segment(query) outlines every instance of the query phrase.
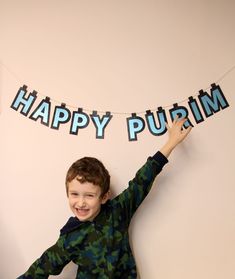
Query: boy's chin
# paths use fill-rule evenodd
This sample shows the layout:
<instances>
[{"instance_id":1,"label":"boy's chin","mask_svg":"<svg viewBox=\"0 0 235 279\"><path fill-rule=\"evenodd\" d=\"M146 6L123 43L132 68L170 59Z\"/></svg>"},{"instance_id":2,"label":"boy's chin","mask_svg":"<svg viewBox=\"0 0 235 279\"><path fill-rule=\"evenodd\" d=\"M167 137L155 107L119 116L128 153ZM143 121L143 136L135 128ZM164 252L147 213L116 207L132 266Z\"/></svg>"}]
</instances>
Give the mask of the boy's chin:
<instances>
[{"instance_id":1,"label":"boy's chin","mask_svg":"<svg viewBox=\"0 0 235 279\"><path fill-rule=\"evenodd\" d=\"M99 213L89 216L91 215L84 216L81 216L77 214L76 213L76 217L80 220L79 221L83 222L87 222L85 221L90 222L91 222L95 219L98 214Z\"/></svg>"},{"instance_id":2,"label":"boy's chin","mask_svg":"<svg viewBox=\"0 0 235 279\"><path fill-rule=\"evenodd\" d=\"M78 214L75 214L75 215L80 221L85 222L83 221L88 221L92 218L91 217L87 215L88 216L82 216Z\"/></svg>"},{"instance_id":3,"label":"boy's chin","mask_svg":"<svg viewBox=\"0 0 235 279\"><path fill-rule=\"evenodd\" d=\"M94 217L89 215L89 213L85 215L77 214L76 212L75 216L79 219L78 220L82 222L88 221L92 221L94 218Z\"/></svg>"}]
</instances>

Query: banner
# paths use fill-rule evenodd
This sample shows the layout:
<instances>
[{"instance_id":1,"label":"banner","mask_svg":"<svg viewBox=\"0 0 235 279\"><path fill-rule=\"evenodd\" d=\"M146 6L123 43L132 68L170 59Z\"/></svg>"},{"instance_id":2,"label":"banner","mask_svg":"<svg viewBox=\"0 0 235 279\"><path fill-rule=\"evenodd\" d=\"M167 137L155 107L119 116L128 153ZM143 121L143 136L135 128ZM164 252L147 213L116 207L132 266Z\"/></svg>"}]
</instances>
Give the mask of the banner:
<instances>
[{"instance_id":1,"label":"banner","mask_svg":"<svg viewBox=\"0 0 235 279\"><path fill-rule=\"evenodd\" d=\"M138 135L146 128L154 136L161 136L167 132L166 123L172 122L177 115L180 118L188 118L183 127L193 126L202 122L207 118L224 109L230 106L224 95L219 85L212 83L209 93L203 90L199 91L198 95L189 97L183 106L181 101L165 108L160 105L157 110L147 109L143 116L140 116L140 113L133 112L126 119L126 124L128 139L130 141L138 141ZM69 134L77 136L80 129L84 129L89 125L93 125L95 129L95 138L100 139L105 139L105 132L108 128L114 115L119 113L93 111L92 113L88 114L84 108L78 107L77 110L67 107L65 103L61 103L61 105L53 106L50 97L45 97L39 100L39 104L35 105L38 95L37 91L27 92L27 86L23 85L18 91L10 107L16 111L18 111L23 115L34 121L38 121L42 124L52 129L59 130L62 125L69 125Z\"/></svg>"}]
</instances>

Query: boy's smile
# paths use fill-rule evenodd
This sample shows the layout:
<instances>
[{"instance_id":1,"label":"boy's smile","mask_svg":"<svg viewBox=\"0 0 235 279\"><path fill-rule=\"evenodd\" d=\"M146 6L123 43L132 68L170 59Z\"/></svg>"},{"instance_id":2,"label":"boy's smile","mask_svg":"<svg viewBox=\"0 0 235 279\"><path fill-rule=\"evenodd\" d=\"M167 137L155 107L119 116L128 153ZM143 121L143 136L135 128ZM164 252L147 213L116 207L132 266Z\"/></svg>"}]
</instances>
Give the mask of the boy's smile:
<instances>
[{"instance_id":1,"label":"boy's smile","mask_svg":"<svg viewBox=\"0 0 235 279\"><path fill-rule=\"evenodd\" d=\"M70 207L75 216L81 221L93 221L95 217L99 214L101 206L101 204L103 204L107 201L109 197L108 193L105 194L104 197L101 197L101 189L100 187L89 182L85 182L81 183L79 180L79 177L77 177L68 183L68 198Z\"/></svg>"}]
</instances>

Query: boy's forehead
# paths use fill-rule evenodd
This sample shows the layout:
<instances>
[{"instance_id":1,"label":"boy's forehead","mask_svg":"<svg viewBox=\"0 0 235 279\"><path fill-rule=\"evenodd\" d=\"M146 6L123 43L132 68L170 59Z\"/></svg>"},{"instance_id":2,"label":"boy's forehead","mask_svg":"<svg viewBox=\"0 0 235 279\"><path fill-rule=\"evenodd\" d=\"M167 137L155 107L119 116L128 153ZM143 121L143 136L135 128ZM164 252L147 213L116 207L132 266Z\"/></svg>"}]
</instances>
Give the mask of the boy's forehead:
<instances>
[{"instance_id":1,"label":"boy's forehead","mask_svg":"<svg viewBox=\"0 0 235 279\"><path fill-rule=\"evenodd\" d=\"M78 179L83 177L76 176L72 181L68 183L68 189L71 190L87 191L91 191L97 193L101 192L101 190L100 186L96 185L91 182L85 181L86 182L82 182Z\"/></svg>"}]
</instances>

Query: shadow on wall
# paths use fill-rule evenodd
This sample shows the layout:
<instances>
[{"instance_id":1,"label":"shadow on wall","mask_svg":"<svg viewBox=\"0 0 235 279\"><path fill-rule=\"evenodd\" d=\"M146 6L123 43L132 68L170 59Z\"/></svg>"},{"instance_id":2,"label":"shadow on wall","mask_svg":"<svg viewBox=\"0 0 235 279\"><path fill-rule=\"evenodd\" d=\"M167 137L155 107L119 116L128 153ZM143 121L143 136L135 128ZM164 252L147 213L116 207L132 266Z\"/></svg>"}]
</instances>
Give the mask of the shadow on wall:
<instances>
[{"instance_id":1,"label":"shadow on wall","mask_svg":"<svg viewBox=\"0 0 235 279\"><path fill-rule=\"evenodd\" d=\"M70 262L63 270L61 274L56 276L49 276L49 279L54 278L63 279L67 279L76 278L77 266L78 265L76 265L72 262Z\"/></svg>"},{"instance_id":2,"label":"shadow on wall","mask_svg":"<svg viewBox=\"0 0 235 279\"><path fill-rule=\"evenodd\" d=\"M0 249L1 253L0 270L0 277L3 278L14 278L20 275L21 274L15 274L16 270L20 270L20 267L24 266L24 260L20 252L20 249L18 245L14 235L11 231L12 230L8 230L6 225L4 224L3 220L1 220L0 233Z\"/></svg>"}]
</instances>

